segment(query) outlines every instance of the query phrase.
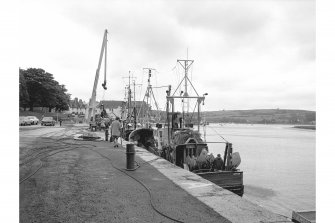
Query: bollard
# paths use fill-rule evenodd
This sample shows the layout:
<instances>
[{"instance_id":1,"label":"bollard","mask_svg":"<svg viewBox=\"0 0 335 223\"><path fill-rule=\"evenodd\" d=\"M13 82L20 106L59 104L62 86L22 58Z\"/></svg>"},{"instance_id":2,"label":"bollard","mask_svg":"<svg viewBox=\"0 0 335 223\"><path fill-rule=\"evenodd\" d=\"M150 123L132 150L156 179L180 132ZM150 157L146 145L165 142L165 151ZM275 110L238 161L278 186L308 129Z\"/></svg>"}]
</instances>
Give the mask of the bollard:
<instances>
[{"instance_id":1,"label":"bollard","mask_svg":"<svg viewBox=\"0 0 335 223\"><path fill-rule=\"evenodd\" d=\"M135 153L135 149L134 144L127 144L126 147L126 170L135 170L134 166L135 162L134 163Z\"/></svg>"},{"instance_id":2,"label":"bollard","mask_svg":"<svg viewBox=\"0 0 335 223\"><path fill-rule=\"evenodd\" d=\"M105 131L105 141L108 141L108 138L109 134L108 127Z\"/></svg>"}]
</instances>

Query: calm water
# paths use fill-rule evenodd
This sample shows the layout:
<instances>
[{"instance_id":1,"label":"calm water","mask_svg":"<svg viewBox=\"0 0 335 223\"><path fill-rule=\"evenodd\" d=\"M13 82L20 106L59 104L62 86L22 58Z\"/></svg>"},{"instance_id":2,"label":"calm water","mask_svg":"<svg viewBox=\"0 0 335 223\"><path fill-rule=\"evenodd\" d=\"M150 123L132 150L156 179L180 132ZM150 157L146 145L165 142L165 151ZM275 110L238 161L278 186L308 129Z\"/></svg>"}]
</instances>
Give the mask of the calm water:
<instances>
[{"instance_id":1,"label":"calm water","mask_svg":"<svg viewBox=\"0 0 335 223\"><path fill-rule=\"evenodd\" d=\"M213 124L206 128L207 137L207 141L224 141L217 135L216 131L226 139L233 144L233 152L239 152L242 160L242 164L238 167L244 172L244 179L245 191L244 198L248 199L274 212L291 217L292 210L315 210L315 183L316 179L315 156L315 131L311 130L295 129L291 126L283 125L258 125L236 124L225 124L221 125ZM209 151L215 155L220 152L223 156L225 144L209 144Z\"/></svg>"}]
</instances>

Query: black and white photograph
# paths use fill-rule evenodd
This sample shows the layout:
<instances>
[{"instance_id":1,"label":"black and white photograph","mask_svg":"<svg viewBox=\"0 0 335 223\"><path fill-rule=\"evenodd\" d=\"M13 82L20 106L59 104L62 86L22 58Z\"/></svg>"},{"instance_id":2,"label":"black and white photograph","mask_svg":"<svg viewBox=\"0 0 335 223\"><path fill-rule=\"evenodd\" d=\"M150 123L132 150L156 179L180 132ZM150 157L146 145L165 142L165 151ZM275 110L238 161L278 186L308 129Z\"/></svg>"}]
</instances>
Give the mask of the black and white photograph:
<instances>
[{"instance_id":1,"label":"black and white photograph","mask_svg":"<svg viewBox=\"0 0 335 223\"><path fill-rule=\"evenodd\" d=\"M317 171L317 109L316 22L316 0L81 0L19 0L18 5L17 47L18 63L14 76L17 96L11 99L16 104L6 107L18 111L10 118L17 134L17 147L13 146L17 172L14 192L18 195L16 213L18 222L121 222L145 223L150 222L220 222L259 223L282 222L315 223L317 218L317 176L326 176L334 174L328 168L320 175ZM326 194L334 189L329 185Z\"/></svg>"}]
</instances>

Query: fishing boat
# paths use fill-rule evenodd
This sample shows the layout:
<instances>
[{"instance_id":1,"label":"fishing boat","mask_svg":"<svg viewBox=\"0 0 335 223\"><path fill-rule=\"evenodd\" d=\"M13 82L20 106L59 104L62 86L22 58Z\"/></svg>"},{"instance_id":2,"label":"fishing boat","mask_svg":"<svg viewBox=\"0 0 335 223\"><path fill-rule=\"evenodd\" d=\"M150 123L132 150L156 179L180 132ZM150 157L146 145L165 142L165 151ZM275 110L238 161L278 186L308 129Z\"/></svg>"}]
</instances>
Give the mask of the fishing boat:
<instances>
[{"instance_id":1,"label":"fishing boat","mask_svg":"<svg viewBox=\"0 0 335 223\"><path fill-rule=\"evenodd\" d=\"M221 187L226 189L242 197L244 192L243 177L243 172L237 168L241 162L240 154L233 151L232 143L227 141L222 142L224 158L219 163L214 160L221 160L209 153L208 143L209 144L214 142L207 142L201 137L200 130L200 126L206 126L201 119L201 105L204 105L206 93L199 97L199 95L188 77L188 71L194 60L177 60L184 70L184 77L171 95L171 86L168 87L166 99L166 119L165 123L152 123L147 128L137 129L130 133L129 140L155 154L164 158L179 167L189 170ZM176 111L176 103L180 99L182 103L182 111ZM190 99L195 101L195 106L193 112L189 111ZM191 96L188 91L188 84L190 84L193 90L196 95ZM175 94L184 81L185 89ZM197 112L194 111L197 106Z\"/></svg>"},{"instance_id":2,"label":"fishing boat","mask_svg":"<svg viewBox=\"0 0 335 223\"><path fill-rule=\"evenodd\" d=\"M292 218L293 222L302 223L315 223L316 221L316 211L293 211L292 214Z\"/></svg>"},{"instance_id":3,"label":"fishing boat","mask_svg":"<svg viewBox=\"0 0 335 223\"><path fill-rule=\"evenodd\" d=\"M146 91L140 107L136 116L135 115L134 123L138 123L137 124L136 128L128 134L128 140L132 142L136 142L138 146L145 148L149 151L159 156L161 154L161 150L160 140L154 136L158 135L157 134L157 129L162 127L162 124L159 124L160 118L160 114L157 102L154 95L153 88L150 81L152 76L152 72L156 70L153 68L143 68L143 70L147 72L148 76L147 81L148 81ZM153 106L156 110L155 114L152 110Z\"/></svg>"}]
</instances>

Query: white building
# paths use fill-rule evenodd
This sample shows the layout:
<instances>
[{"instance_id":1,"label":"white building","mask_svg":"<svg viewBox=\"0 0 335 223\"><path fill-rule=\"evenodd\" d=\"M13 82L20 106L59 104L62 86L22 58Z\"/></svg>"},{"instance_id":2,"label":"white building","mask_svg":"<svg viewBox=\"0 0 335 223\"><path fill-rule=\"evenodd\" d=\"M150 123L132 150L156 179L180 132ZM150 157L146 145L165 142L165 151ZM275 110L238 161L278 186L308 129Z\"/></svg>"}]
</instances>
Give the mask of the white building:
<instances>
[{"instance_id":1,"label":"white building","mask_svg":"<svg viewBox=\"0 0 335 223\"><path fill-rule=\"evenodd\" d=\"M78 101L78 98L73 99L75 100L70 100L69 106L69 110L68 113L82 114L86 114L88 111L88 106L85 102L80 99Z\"/></svg>"}]
</instances>

